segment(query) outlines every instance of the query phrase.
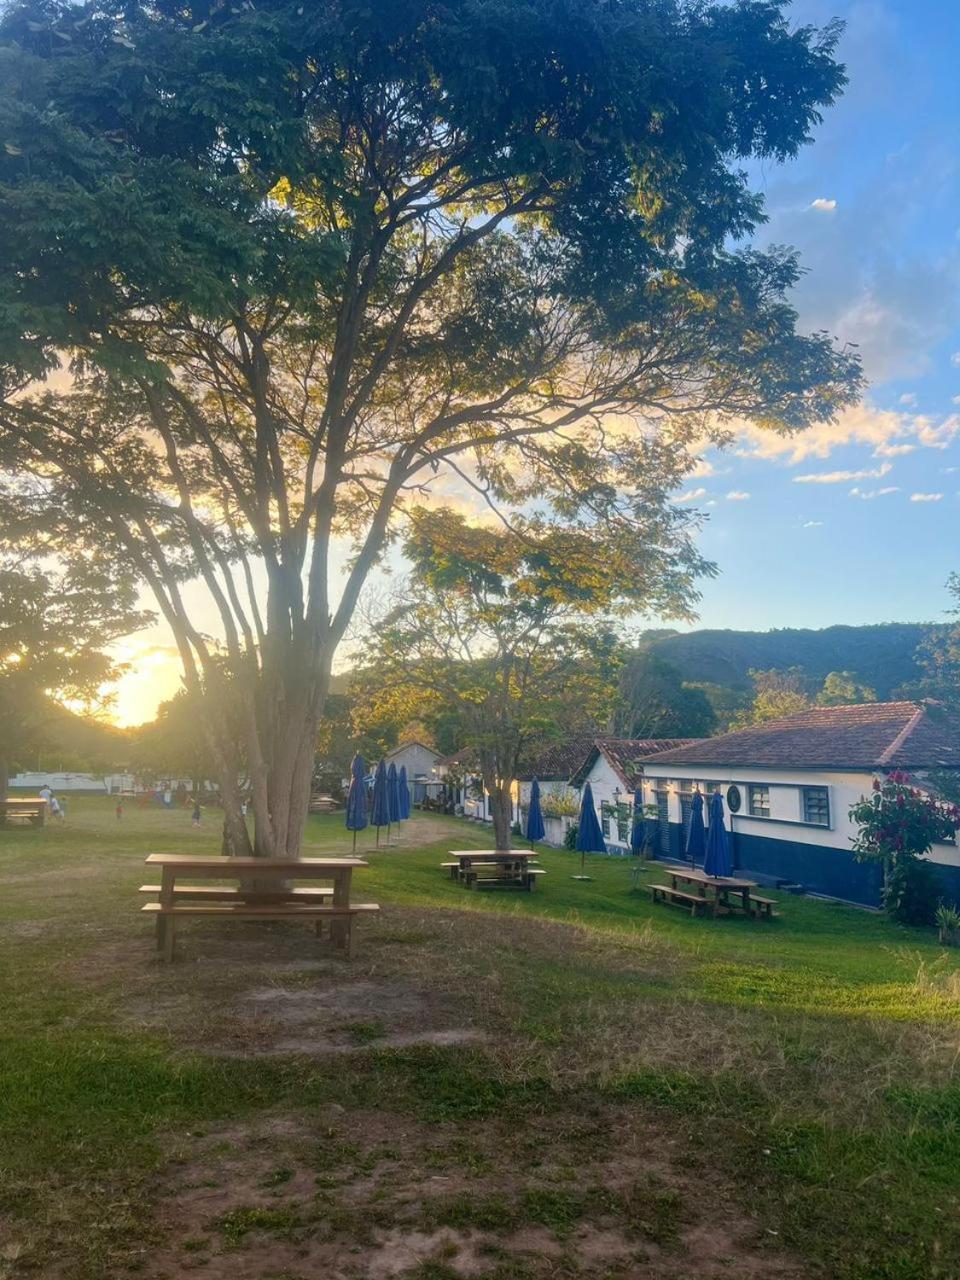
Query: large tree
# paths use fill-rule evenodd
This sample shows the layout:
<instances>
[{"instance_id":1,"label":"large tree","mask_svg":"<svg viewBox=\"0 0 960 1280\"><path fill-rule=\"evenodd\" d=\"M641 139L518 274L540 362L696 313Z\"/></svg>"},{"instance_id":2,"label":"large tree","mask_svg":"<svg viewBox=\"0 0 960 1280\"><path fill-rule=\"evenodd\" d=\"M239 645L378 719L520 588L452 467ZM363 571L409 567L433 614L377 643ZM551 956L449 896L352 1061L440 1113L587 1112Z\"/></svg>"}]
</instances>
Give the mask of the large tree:
<instances>
[{"instance_id":1,"label":"large tree","mask_svg":"<svg viewBox=\"0 0 960 1280\"><path fill-rule=\"evenodd\" d=\"M536 502L574 526L616 533L626 554L669 527L650 519L689 464L689 449L723 438L737 418L787 432L830 416L859 393L859 363L822 334L800 336L788 297L800 269L790 250L735 248L763 218L742 162L793 156L843 86L835 26L792 28L779 0L520 0L243 0L13 0L0 26L0 466L34 473L64 545L98 544L151 590L177 641L187 689L212 700L202 719L220 769L232 847L249 850L217 689L227 679L242 690L258 855L299 851L317 733L333 660L368 574L387 548L409 496L439 480L509 509ZM23 394L66 360L72 389Z\"/></svg>"},{"instance_id":2,"label":"large tree","mask_svg":"<svg viewBox=\"0 0 960 1280\"><path fill-rule=\"evenodd\" d=\"M619 693L612 719L612 728L615 735L628 738L677 738L709 736L717 727L717 716L703 689L686 683L678 669L649 649L641 649L631 653L625 661L619 684Z\"/></svg>"},{"instance_id":3,"label":"large tree","mask_svg":"<svg viewBox=\"0 0 960 1280\"><path fill-rule=\"evenodd\" d=\"M571 733L595 731L607 720L616 695L621 650L614 626L617 614L636 605L639 592L634 582L591 536L534 523L512 530L472 527L460 516L444 511L415 513L405 551L413 567L396 604L371 635L364 664L365 682L356 710L363 723L392 722L416 714L457 716L461 747L470 747L488 794L497 849L510 848L513 786L521 760L531 749ZM651 558L646 565L645 582L665 601L683 569Z\"/></svg>"}]
</instances>

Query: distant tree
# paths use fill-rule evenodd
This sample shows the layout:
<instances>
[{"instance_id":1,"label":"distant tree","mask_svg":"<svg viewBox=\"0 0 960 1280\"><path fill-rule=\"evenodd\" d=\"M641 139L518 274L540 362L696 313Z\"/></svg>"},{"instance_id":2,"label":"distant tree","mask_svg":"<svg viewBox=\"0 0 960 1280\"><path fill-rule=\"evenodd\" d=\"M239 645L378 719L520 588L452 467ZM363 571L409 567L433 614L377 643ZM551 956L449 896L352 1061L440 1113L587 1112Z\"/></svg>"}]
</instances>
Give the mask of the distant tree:
<instances>
[{"instance_id":1,"label":"distant tree","mask_svg":"<svg viewBox=\"0 0 960 1280\"><path fill-rule=\"evenodd\" d=\"M931 627L918 648L917 657L923 673L921 678L904 687L900 692L905 696L913 698L930 698L960 710L960 574L953 572L949 576L945 585L953 603L946 613L953 621L945 626Z\"/></svg>"},{"instance_id":2,"label":"distant tree","mask_svg":"<svg viewBox=\"0 0 960 1280\"><path fill-rule=\"evenodd\" d=\"M855 673L847 671L829 672L825 678L823 686L816 699L817 704L821 706L837 706L877 701L876 690L861 682Z\"/></svg>"},{"instance_id":3,"label":"distant tree","mask_svg":"<svg viewBox=\"0 0 960 1280\"><path fill-rule=\"evenodd\" d=\"M810 708L813 704L808 692L805 674L800 668L794 667L786 670L771 669L765 670L751 669L750 674L754 684L754 695L751 705L734 721L734 727L746 727L797 714Z\"/></svg>"},{"instance_id":4,"label":"distant tree","mask_svg":"<svg viewBox=\"0 0 960 1280\"><path fill-rule=\"evenodd\" d=\"M641 651L628 655L620 677L618 697L612 720L612 731L617 736L629 738L707 737L716 730L717 717L703 689L685 684L676 668L652 651Z\"/></svg>"},{"instance_id":5,"label":"distant tree","mask_svg":"<svg viewBox=\"0 0 960 1280\"><path fill-rule=\"evenodd\" d=\"M714 717L714 733L724 733L741 721L751 702L751 691L738 685L728 685L719 683L702 681L684 681L687 688L700 690L709 704Z\"/></svg>"},{"instance_id":6,"label":"distant tree","mask_svg":"<svg viewBox=\"0 0 960 1280\"><path fill-rule=\"evenodd\" d=\"M358 704L393 719L402 714L456 712L463 736L460 746L472 747L491 805L497 848L510 848L513 784L526 748L606 721L615 698L620 649L613 617L619 607L635 603L631 582L607 556L597 555L596 540L576 532L526 526L522 532L471 527L451 513L420 511L404 550L414 565L401 602L377 628L363 667L370 684Z\"/></svg>"},{"instance_id":7,"label":"distant tree","mask_svg":"<svg viewBox=\"0 0 960 1280\"><path fill-rule=\"evenodd\" d=\"M218 776L217 764L208 747L205 736L198 731L198 724L205 711L204 702L182 689L172 699L162 702L153 721L139 727L135 734L131 754L131 764L137 774L148 783L169 778L191 778L195 788L199 789L204 781Z\"/></svg>"},{"instance_id":8,"label":"distant tree","mask_svg":"<svg viewBox=\"0 0 960 1280\"><path fill-rule=\"evenodd\" d=\"M536 506L639 552L620 561L634 579L657 548L679 561L682 520L667 499L704 440L723 441L736 420L787 433L828 418L860 394L859 359L822 333L800 335L790 296L801 270L791 250L738 246L764 218L748 175L797 153L846 80L834 56L841 26L791 25L779 0L448 0L285 0L214 5L207 0L10 0L0 33L0 468L44 477L33 497L61 546L102 548L152 593L176 640L187 690L209 702L198 726L217 757L234 848L249 852L220 685L229 677L241 691L258 856L298 854L331 667L370 570L384 554L410 498L440 476L509 511ZM65 358L76 380L71 390L23 394Z\"/></svg>"},{"instance_id":9,"label":"distant tree","mask_svg":"<svg viewBox=\"0 0 960 1280\"><path fill-rule=\"evenodd\" d=\"M123 670L108 650L110 643L142 627L150 617L136 608L136 593L128 583L114 575L100 557L78 558L55 569L39 562L6 556L0 559L0 800L6 796L12 763L24 760L27 752L50 744L49 725L56 723L50 704L69 704L88 713L105 708L107 698L103 688ZM3 509L0 505L0 531L3 527Z\"/></svg>"}]
</instances>

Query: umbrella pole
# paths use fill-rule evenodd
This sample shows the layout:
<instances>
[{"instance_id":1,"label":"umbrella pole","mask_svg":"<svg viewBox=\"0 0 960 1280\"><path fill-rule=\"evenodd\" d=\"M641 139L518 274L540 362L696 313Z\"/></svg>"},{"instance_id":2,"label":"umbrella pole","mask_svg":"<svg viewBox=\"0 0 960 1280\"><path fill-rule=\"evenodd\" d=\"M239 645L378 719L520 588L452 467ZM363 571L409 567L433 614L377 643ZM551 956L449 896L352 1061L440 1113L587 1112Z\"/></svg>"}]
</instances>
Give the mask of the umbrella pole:
<instances>
[{"instance_id":1,"label":"umbrella pole","mask_svg":"<svg viewBox=\"0 0 960 1280\"><path fill-rule=\"evenodd\" d=\"M353 835L353 853L356 852L357 832L354 828Z\"/></svg>"}]
</instances>

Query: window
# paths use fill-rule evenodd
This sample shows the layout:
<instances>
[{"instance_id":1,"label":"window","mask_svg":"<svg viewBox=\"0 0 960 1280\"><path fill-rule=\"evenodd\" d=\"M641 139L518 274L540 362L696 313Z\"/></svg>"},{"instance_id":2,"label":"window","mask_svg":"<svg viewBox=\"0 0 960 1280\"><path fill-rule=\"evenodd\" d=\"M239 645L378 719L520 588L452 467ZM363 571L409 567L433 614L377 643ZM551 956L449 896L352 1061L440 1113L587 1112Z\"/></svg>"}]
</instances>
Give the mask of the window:
<instances>
[{"instance_id":1,"label":"window","mask_svg":"<svg viewBox=\"0 0 960 1280\"><path fill-rule=\"evenodd\" d=\"M761 817L770 817L770 795L768 786L751 784L748 788L748 808L750 816Z\"/></svg>"},{"instance_id":2,"label":"window","mask_svg":"<svg viewBox=\"0 0 960 1280\"><path fill-rule=\"evenodd\" d=\"M601 824L603 836L609 839L611 832L611 814L613 810L613 806L603 800L600 807L601 815Z\"/></svg>"},{"instance_id":3,"label":"window","mask_svg":"<svg viewBox=\"0 0 960 1280\"><path fill-rule=\"evenodd\" d=\"M618 843L626 844L629 843L630 824L630 818L632 810L631 806L625 803L621 803L616 808L617 832Z\"/></svg>"},{"instance_id":4,"label":"window","mask_svg":"<svg viewBox=\"0 0 960 1280\"><path fill-rule=\"evenodd\" d=\"M802 792L802 802L803 822L823 826L830 826L829 799L828 789L824 787L803 787Z\"/></svg>"}]
</instances>

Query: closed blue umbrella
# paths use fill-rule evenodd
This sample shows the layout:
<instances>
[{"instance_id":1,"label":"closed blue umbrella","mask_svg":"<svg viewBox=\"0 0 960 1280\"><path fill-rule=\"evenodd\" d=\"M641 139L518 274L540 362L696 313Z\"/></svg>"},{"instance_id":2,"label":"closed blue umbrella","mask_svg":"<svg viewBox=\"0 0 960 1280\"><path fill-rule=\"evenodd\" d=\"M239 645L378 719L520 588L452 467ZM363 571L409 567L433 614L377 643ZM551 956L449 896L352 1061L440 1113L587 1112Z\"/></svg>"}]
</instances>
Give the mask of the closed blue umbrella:
<instances>
[{"instance_id":1,"label":"closed blue umbrella","mask_svg":"<svg viewBox=\"0 0 960 1280\"><path fill-rule=\"evenodd\" d=\"M580 874L572 878L582 880L590 880L584 873L585 854L589 852L607 853L607 849L595 807L591 785L588 780L583 787L576 843L576 849L581 852L581 867Z\"/></svg>"},{"instance_id":2,"label":"closed blue umbrella","mask_svg":"<svg viewBox=\"0 0 960 1280\"><path fill-rule=\"evenodd\" d=\"M732 860L728 838L724 823L723 802L719 792L715 792L711 798L710 804L709 825L706 837L703 869L706 874L715 877L728 877L732 870Z\"/></svg>"},{"instance_id":3,"label":"closed blue umbrella","mask_svg":"<svg viewBox=\"0 0 960 1280\"><path fill-rule=\"evenodd\" d=\"M381 827L387 825L389 830L390 818L387 770L385 760L381 759L377 766L374 778L373 796L371 818L371 823L377 827L376 842L379 846L379 832Z\"/></svg>"},{"instance_id":4,"label":"closed blue umbrella","mask_svg":"<svg viewBox=\"0 0 960 1280\"><path fill-rule=\"evenodd\" d=\"M706 849L706 832L703 814L704 808L703 795L696 790L691 803L691 815L685 850L692 865L703 860Z\"/></svg>"},{"instance_id":5,"label":"closed blue umbrella","mask_svg":"<svg viewBox=\"0 0 960 1280\"><path fill-rule=\"evenodd\" d=\"M532 781L528 808L525 834L532 847L545 836L545 826L541 807L539 782L535 777Z\"/></svg>"},{"instance_id":6,"label":"closed blue umbrella","mask_svg":"<svg viewBox=\"0 0 960 1280\"><path fill-rule=\"evenodd\" d=\"M401 808L398 773L395 762L391 761L387 774L387 789L390 823L397 823L398 829L401 816Z\"/></svg>"},{"instance_id":7,"label":"closed blue umbrella","mask_svg":"<svg viewBox=\"0 0 960 1280\"><path fill-rule=\"evenodd\" d=\"M644 850L646 833L643 806L642 792L639 787L634 791L633 804L633 812L631 832L631 850L636 856L641 856Z\"/></svg>"},{"instance_id":8,"label":"closed blue umbrella","mask_svg":"<svg viewBox=\"0 0 960 1280\"><path fill-rule=\"evenodd\" d=\"M351 779L348 793L345 818L346 828L353 832L353 850L356 850L357 832L366 828L368 824L367 803L367 791L365 783L365 763L360 755L356 753L351 764Z\"/></svg>"},{"instance_id":9,"label":"closed blue umbrella","mask_svg":"<svg viewBox=\"0 0 960 1280\"><path fill-rule=\"evenodd\" d=\"M399 771L398 779L400 803L400 816L401 820L409 819L411 810L410 792L407 772L405 765L402 765Z\"/></svg>"}]
</instances>

